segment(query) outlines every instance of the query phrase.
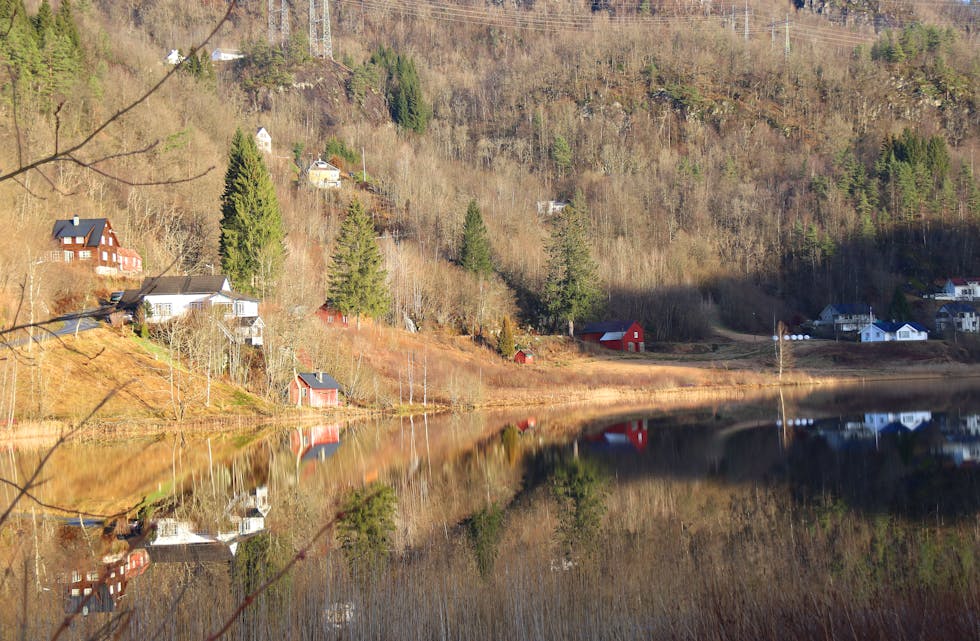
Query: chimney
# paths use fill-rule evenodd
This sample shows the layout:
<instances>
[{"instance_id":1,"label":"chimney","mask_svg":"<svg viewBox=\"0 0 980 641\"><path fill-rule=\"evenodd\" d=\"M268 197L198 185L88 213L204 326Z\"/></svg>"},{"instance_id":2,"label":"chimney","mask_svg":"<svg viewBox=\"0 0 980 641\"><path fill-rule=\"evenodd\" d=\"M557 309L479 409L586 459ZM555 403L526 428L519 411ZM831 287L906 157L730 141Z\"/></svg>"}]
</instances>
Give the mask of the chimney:
<instances>
[{"instance_id":1,"label":"chimney","mask_svg":"<svg viewBox=\"0 0 980 641\"><path fill-rule=\"evenodd\" d=\"M318 382L323 383L323 373L321 372L317 372L316 375Z\"/></svg>"},{"instance_id":2,"label":"chimney","mask_svg":"<svg viewBox=\"0 0 980 641\"><path fill-rule=\"evenodd\" d=\"M77 227L79 224L79 218L77 214L75 214L72 219L73 225Z\"/></svg>"}]
</instances>

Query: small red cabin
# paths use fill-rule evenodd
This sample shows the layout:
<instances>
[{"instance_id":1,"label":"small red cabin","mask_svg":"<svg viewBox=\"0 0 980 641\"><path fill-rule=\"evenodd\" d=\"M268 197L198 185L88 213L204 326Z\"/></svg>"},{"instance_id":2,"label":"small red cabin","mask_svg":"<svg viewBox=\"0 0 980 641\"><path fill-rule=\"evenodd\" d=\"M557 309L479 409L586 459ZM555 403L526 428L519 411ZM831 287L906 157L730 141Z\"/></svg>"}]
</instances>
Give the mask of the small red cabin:
<instances>
[{"instance_id":1,"label":"small red cabin","mask_svg":"<svg viewBox=\"0 0 980 641\"><path fill-rule=\"evenodd\" d=\"M534 362L534 354L527 350L521 349L516 352L513 359L515 363L524 364L529 364Z\"/></svg>"},{"instance_id":2,"label":"small red cabin","mask_svg":"<svg viewBox=\"0 0 980 641\"><path fill-rule=\"evenodd\" d=\"M583 329L579 337L585 342L596 343L608 349L632 352L645 352L645 344L643 328L635 321L614 320L588 324Z\"/></svg>"},{"instance_id":3,"label":"small red cabin","mask_svg":"<svg viewBox=\"0 0 980 641\"><path fill-rule=\"evenodd\" d=\"M297 406L320 407L339 406L339 384L328 374L321 372L311 372L309 373L298 373L289 384L289 402Z\"/></svg>"},{"instance_id":4,"label":"small red cabin","mask_svg":"<svg viewBox=\"0 0 980 641\"><path fill-rule=\"evenodd\" d=\"M340 311L329 306L325 303L315 311L317 317L321 319L324 323L335 326L346 327L348 326L348 317Z\"/></svg>"}]
</instances>

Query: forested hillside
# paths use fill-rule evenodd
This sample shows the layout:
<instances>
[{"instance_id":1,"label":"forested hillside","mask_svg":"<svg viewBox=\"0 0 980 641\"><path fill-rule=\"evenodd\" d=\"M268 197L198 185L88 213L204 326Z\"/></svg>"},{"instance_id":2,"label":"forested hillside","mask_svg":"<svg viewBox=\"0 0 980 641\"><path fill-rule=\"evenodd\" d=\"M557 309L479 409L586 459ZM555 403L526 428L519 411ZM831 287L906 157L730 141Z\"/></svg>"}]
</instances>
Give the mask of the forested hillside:
<instances>
[{"instance_id":1,"label":"forested hillside","mask_svg":"<svg viewBox=\"0 0 980 641\"><path fill-rule=\"evenodd\" d=\"M812 317L828 302L863 300L885 309L897 285L921 292L937 278L980 273L980 184L975 166L980 128L980 9L962 3L758 2L737 5L615 0L420 3L337 0L330 7L335 62L309 55L307 2L290 4L290 37L269 33L265 1L239 2L200 56L72 156L3 180L0 213L7 230L0 247L5 324L28 313L35 318L91 303L96 295L121 286L41 263L53 219L72 215L110 217L123 243L142 252L149 272L205 273L219 263L220 198L232 135L265 126L273 136L273 156L266 159L283 214L287 253L277 286L265 297L275 314L317 307L327 296L334 241L352 198L360 200L375 222L391 289L387 321L465 331L495 329L508 314L524 325L551 330L562 323L546 295L559 221L538 214L538 201L571 201L595 263L598 293L587 318L636 316L646 324L651 341L705 336L713 307L731 327L765 332L777 318ZM169 71L163 59L172 48L186 52L215 28L228 5L222 1L0 0L5 77L0 116L2 174L80 140L119 108L131 103ZM471 200L479 207L490 238L492 273L460 267L464 223ZM317 156L363 175L328 193L306 187L299 174ZM208 50L241 49L243 60L210 64Z\"/></svg>"}]
</instances>

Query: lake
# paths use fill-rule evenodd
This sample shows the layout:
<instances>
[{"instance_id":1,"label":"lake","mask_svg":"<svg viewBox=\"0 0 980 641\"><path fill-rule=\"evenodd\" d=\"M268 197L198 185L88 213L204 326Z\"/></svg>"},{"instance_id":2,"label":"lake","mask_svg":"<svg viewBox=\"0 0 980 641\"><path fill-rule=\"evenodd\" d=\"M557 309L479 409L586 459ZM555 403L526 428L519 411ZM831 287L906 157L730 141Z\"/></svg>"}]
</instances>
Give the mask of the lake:
<instances>
[{"instance_id":1,"label":"lake","mask_svg":"<svg viewBox=\"0 0 980 641\"><path fill-rule=\"evenodd\" d=\"M719 402L677 410L566 408L389 419L355 424L309 423L220 435L168 434L122 442L81 439L56 450L35 493L39 503L23 502L0 531L0 559L8 569L0 587L14 606L0 613L0 639L95 638L206 639L228 626L225 639L621 638L625 639L975 637L980 626L980 380L789 391L744 402ZM3 454L0 475L22 483L41 453L13 445ZM123 513L105 527L93 525L113 513ZM72 622L58 632L67 612Z\"/></svg>"}]
</instances>

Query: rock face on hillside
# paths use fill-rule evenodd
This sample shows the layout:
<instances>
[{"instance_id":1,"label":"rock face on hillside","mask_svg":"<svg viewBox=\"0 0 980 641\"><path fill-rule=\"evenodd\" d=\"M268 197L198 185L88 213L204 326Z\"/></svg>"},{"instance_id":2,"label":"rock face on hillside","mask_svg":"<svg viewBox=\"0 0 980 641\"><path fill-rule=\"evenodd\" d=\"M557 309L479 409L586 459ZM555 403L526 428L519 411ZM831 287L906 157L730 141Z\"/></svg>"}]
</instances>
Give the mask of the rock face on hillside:
<instances>
[{"instance_id":1,"label":"rock face on hillside","mask_svg":"<svg viewBox=\"0 0 980 641\"><path fill-rule=\"evenodd\" d=\"M360 102L351 98L346 85L352 73L349 69L334 61L316 60L297 72L293 84L288 90L302 93L310 107L317 111L322 125L329 128L354 120L367 121L373 125L379 125L391 121L389 111L384 96L374 89L368 89Z\"/></svg>"}]
</instances>

